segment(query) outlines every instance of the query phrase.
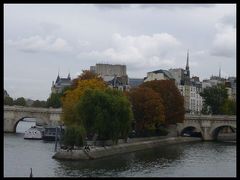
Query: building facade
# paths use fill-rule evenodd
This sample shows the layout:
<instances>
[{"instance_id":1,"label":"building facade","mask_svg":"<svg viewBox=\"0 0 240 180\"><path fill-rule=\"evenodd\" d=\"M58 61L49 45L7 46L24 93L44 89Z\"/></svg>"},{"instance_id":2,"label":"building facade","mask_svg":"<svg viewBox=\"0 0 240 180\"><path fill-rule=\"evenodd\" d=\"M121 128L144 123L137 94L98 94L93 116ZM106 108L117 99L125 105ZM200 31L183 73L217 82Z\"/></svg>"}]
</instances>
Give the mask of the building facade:
<instances>
[{"instance_id":1,"label":"building facade","mask_svg":"<svg viewBox=\"0 0 240 180\"><path fill-rule=\"evenodd\" d=\"M194 113L192 114L200 113L202 109L202 98L199 93L202 91L202 85L199 79L199 77L195 76L194 75L191 79L190 76L189 57L189 50L187 53L187 58L186 65L185 69L180 68L174 69L169 69L170 74L171 73L175 80L175 83L179 90L181 94L184 98L184 103L185 111L189 113Z\"/></svg>"},{"instance_id":2,"label":"building facade","mask_svg":"<svg viewBox=\"0 0 240 180\"><path fill-rule=\"evenodd\" d=\"M126 65L122 65L116 64L118 65L106 64L96 64L96 66L90 66L90 71L98 75L103 78L103 80L107 83L110 88L118 89L123 91L127 90L126 91L130 88L128 84L129 83L128 76L126 72Z\"/></svg>"},{"instance_id":3,"label":"building facade","mask_svg":"<svg viewBox=\"0 0 240 180\"><path fill-rule=\"evenodd\" d=\"M122 65L116 64L118 65L106 64L96 64L96 66L92 66L90 67L90 71L102 76L106 76L105 75L109 76L113 76L115 75L119 77L123 76L127 76L126 69L126 65Z\"/></svg>"},{"instance_id":4,"label":"building facade","mask_svg":"<svg viewBox=\"0 0 240 180\"><path fill-rule=\"evenodd\" d=\"M181 68L177 68L175 69L169 69L169 71L175 80L176 85L183 85L184 83L183 79L184 81L184 72L185 70Z\"/></svg>"},{"instance_id":5,"label":"building facade","mask_svg":"<svg viewBox=\"0 0 240 180\"><path fill-rule=\"evenodd\" d=\"M71 78L69 73L67 78L60 78L59 73L56 79L55 84L53 80L51 90L52 93L60 93L64 90L63 89L72 85L72 83Z\"/></svg>"},{"instance_id":6,"label":"building facade","mask_svg":"<svg viewBox=\"0 0 240 180\"><path fill-rule=\"evenodd\" d=\"M158 70L150 72L147 73L147 77L145 79L144 77L144 82L156 80L174 80L174 79L170 72L169 71L160 69L161 70Z\"/></svg>"}]
</instances>

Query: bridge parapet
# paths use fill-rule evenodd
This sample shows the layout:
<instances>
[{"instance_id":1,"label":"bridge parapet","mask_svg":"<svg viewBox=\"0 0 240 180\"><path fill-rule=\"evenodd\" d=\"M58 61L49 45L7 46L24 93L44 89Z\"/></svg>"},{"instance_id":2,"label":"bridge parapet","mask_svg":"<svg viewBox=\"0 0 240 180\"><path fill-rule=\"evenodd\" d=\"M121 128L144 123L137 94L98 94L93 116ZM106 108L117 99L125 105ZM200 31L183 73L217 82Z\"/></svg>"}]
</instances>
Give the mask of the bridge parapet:
<instances>
[{"instance_id":1,"label":"bridge parapet","mask_svg":"<svg viewBox=\"0 0 240 180\"><path fill-rule=\"evenodd\" d=\"M61 118L62 110L61 108L57 109L51 108L38 108L32 107L14 106L4 106L4 132L15 132L16 130L16 126L17 124L21 119L29 117L30 118L36 118L38 123L42 124L52 124L52 125L60 123Z\"/></svg>"},{"instance_id":2,"label":"bridge parapet","mask_svg":"<svg viewBox=\"0 0 240 180\"><path fill-rule=\"evenodd\" d=\"M60 114L62 113L62 109L60 108L42 108L32 107L16 106L4 106L4 111L10 111L25 112L25 111L30 112L36 112L40 113L38 112L42 113L46 112L47 113L60 113Z\"/></svg>"},{"instance_id":3,"label":"bridge parapet","mask_svg":"<svg viewBox=\"0 0 240 180\"><path fill-rule=\"evenodd\" d=\"M226 120L231 121L236 121L236 116L232 115L194 115L186 114L185 117L184 121L191 120L207 120L218 121L222 121Z\"/></svg>"}]
</instances>

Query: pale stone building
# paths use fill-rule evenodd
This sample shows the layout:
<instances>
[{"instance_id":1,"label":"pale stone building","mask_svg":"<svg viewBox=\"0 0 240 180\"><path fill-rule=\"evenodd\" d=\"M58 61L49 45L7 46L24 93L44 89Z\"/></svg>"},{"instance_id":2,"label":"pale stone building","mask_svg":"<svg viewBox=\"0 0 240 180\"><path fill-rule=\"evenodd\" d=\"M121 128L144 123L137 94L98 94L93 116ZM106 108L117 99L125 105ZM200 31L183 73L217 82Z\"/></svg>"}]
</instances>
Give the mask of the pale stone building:
<instances>
[{"instance_id":1,"label":"pale stone building","mask_svg":"<svg viewBox=\"0 0 240 180\"><path fill-rule=\"evenodd\" d=\"M200 82L199 77L195 76L194 75L191 79L190 77L189 58L189 50L187 53L187 60L185 70L181 68L171 69L169 69L170 74L171 73L175 80L175 83L179 90L181 94L184 98L184 103L185 111L191 113L197 113L201 112L202 108L202 98L199 93L200 93L202 89L202 85Z\"/></svg>"},{"instance_id":2,"label":"pale stone building","mask_svg":"<svg viewBox=\"0 0 240 180\"><path fill-rule=\"evenodd\" d=\"M175 80L176 85L182 84L183 86L184 82L184 72L185 70L181 68L177 68L175 69L169 69L169 73L170 72L172 76Z\"/></svg>"},{"instance_id":3,"label":"pale stone building","mask_svg":"<svg viewBox=\"0 0 240 180\"><path fill-rule=\"evenodd\" d=\"M116 64L118 65L106 64L96 64L96 66L90 66L90 71L98 75L103 78L103 80L107 83L109 87L117 89L122 90L122 91L129 90L128 80L128 76L126 72L126 65L122 65Z\"/></svg>"},{"instance_id":4,"label":"pale stone building","mask_svg":"<svg viewBox=\"0 0 240 180\"><path fill-rule=\"evenodd\" d=\"M156 80L174 80L174 79L170 72L166 70L160 70L162 69L150 72L147 73L147 77L145 79L144 77L144 82Z\"/></svg>"},{"instance_id":5,"label":"pale stone building","mask_svg":"<svg viewBox=\"0 0 240 180\"><path fill-rule=\"evenodd\" d=\"M115 75L120 77L121 76L127 76L126 69L126 65L122 65L116 64L117 65L107 64L96 64L96 66L92 66L90 67L90 71L102 76L108 75L106 76L113 76Z\"/></svg>"}]
</instances>

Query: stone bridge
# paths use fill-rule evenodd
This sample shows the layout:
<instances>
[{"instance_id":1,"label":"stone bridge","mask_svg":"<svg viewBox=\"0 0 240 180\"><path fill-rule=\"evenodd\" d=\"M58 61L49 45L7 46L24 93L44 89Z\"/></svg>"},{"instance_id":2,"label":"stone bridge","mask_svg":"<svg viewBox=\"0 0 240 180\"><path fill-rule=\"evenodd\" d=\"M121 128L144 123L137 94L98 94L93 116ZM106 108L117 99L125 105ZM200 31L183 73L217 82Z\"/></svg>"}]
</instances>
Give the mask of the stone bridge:
<instances>
[{"instance_id":1,"label":"stone bridge","mask_svg":"<svg viewBox=\"0 0 240 180\"><path fill-rule=\"evenodd\" d=\"M230 127L234 132L236 129L236 116L218 115L195 115L185 114L185 119L183 123L178 123L177 126L178 134L182 135L182 132L188 128L194 128L196 132L200 132L203 140L214 140L216 139L221 128L226 127Z\"/></svg>"},{"instance_id":2,"label":"stone bridge","mask_svg":"<svg viewBox=\"0 0 240 180\"><path fill-rule=\"evenodd\" d=\"M37 118L36 123L41 124L52 125L56 125L60 123L60 117L62 113L62 109L44 108L34 108L30 107L14 106L4 106L4 132L16 132L16 128L19 121L23 120L25 118Z\"/></svg>"}]
</instances>

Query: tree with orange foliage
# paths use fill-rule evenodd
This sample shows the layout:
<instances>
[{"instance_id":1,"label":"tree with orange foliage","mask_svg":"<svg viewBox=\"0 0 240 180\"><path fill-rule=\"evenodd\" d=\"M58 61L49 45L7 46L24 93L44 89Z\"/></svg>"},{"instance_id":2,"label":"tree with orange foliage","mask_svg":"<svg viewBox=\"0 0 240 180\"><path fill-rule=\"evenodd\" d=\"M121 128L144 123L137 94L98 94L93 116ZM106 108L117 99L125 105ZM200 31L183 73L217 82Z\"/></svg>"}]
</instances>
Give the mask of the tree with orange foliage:
<instances>
[{"instance_id":1,"label":"tree with orange foliage","mask_svg":"<svg viewBox=\"0 0 240 180\"><path fill-rule=\"evenodd\" d=\"M83 70L83 74L77 79L76 87L73 88L69 90L67 90L62 98L62 109L63 113L61 117L62 120L66 125L71 124L69 125L76 124L80 125L81 123L76 114L74 111L74 109L76 105L79 101L81 97L87 89L94 89L103 90L107 88L107 86L105 82L101 79L96 76L89 75L91 74Z\"/></svg>"},{"instance_id":2,"label":"tree with orange foliage","mask_svg":"<svg viewBox=\"0 0 240 180\"><path fill-rule=\"evenodd\" d=\"M151 130L155 130L157 126L164 123L165 119L163 101L160 95L150 88L144 87L140 87L132 89L131 89L129 93L127 93L127 95L132 105L132 110L134 115L135 123L135 129L138 131Z\"/></svg>"},{"instance_id":3,"label":"tree with orange foliage","mask_svg":"<svg viewBox=\"0 0 240 180\"><path fill-rule=\"evenodd\" d=\"M88 70L82 70L82 74L77 77L78 78L73 79L73 82L71 88L74 89L76 88L79 80L86 80L93 79L97 79L101 80L99 81L104 80L96 74Z\"/></svg>"},{"instance_id":4,"label":"tree with orange foliage","mask_svg":"<svg viewBox=\"0 0 240 180\"><path fill-rule=\"evenodd\" d=\"M153 81L149 81L142 84L141 87L148 87L152 89L159 94L160 97L162 98L164 107L165 107L165 120L167 124L172 124L179 123L183 122L184 118L185 111L184 106L184 99L182 95L180 93L173 80L155 80Z\"/></svg>"}]
</instances>

